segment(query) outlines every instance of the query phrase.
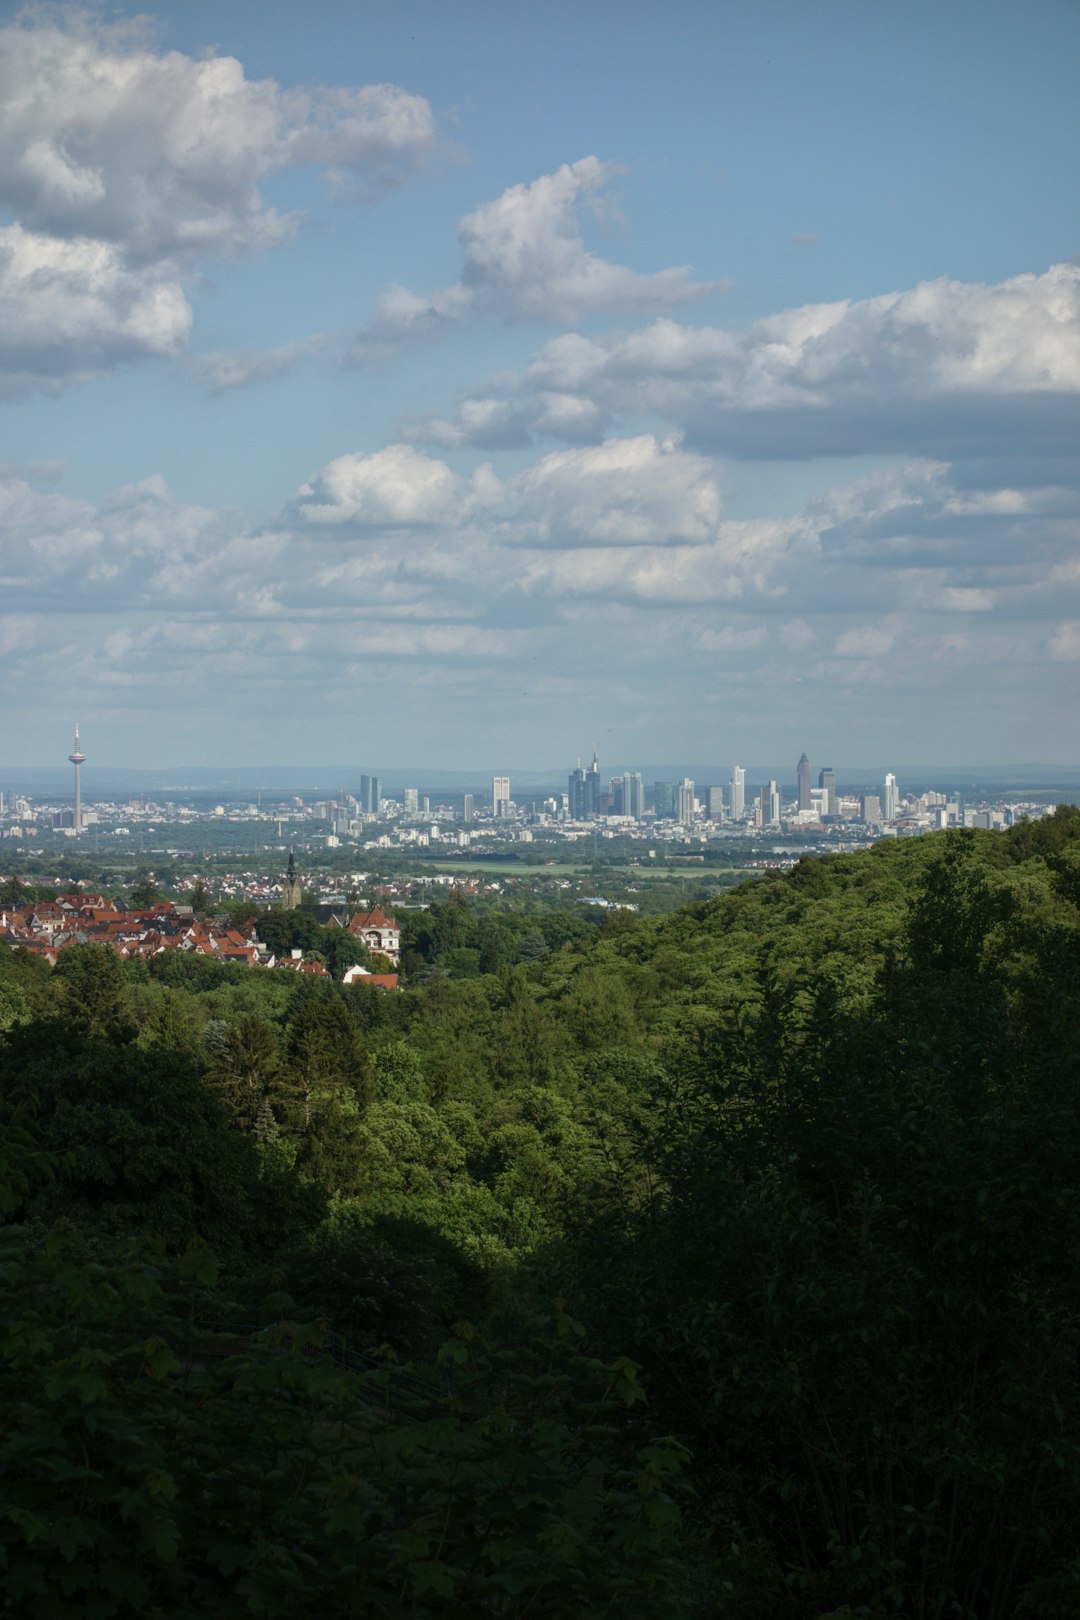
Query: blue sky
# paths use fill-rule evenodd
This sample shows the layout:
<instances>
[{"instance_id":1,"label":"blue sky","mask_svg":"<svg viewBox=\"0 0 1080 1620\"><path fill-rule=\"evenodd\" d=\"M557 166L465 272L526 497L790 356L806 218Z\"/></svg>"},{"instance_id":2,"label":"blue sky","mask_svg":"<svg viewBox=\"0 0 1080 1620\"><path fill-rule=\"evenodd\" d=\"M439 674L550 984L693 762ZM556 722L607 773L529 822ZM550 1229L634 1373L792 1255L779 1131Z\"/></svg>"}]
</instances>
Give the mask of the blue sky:
<instances>
[{"instance_id":1,"label":"blue sky","mask_svg":"<svg viewBox=\"0 0 1080 1620\"><path fill-rule=\"evenodd\" d=\"M598 744L605 760L813 758L1077 763L1076 697L1080 663L1080 113L1080 5L1064 0L1028 4L694 3L314 5L185 3L0 11L0 665L3 753L11 763L52 763L78 716L90 757L109 764L324 762L439 768L554 765Z\"/></svg>"}]
</instances>

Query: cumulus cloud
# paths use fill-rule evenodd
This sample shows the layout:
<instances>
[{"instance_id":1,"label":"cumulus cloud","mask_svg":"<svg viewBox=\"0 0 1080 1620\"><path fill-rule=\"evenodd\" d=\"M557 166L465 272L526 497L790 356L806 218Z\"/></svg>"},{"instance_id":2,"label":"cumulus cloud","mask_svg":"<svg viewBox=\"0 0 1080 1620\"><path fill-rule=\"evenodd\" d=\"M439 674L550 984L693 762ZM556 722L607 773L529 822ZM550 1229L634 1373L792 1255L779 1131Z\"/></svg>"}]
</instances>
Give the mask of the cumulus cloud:
<instances>
[{"instance_id":1,"label":"cumulus cloud","mask_svg":"<svg viewBox=\"0 0 1080 1620\"><path fill-rule=\"evenodd\" d=\"M802 306L766 318L743 330L686 326L665 315L641 329L594 338L566 332L544 346L515 386L514 409L533 432L553 432L549 400L577 401L581 419L623 420L652 412L698 445L751 458L889 452L964 459L1001 452L1070 461L1080 423L1080 265L1059 263L1041 275L1025 274L991 286L941 279L866 300ZM454 424L463 443L469 438L468 423L462 416Z\"/></svg>"},{"instance_id":2,"label":"cumulus cloud","mask_svg":"<svg viewBox=\"0 0 1080 1620\"><path fill-rule=\"evenodd\" d=\"M0 357L10 393L84 378L134 356L175 353L187 338L192 316L182 287L202 262L273 245L296 226L267 205L259 188L275 172L316 165L348 192L376 191L405 177L432 149L436 134L426 101L392 85L286 90L270 80L248 81L241 63L230 57L191 58L176 51L160 52L137 24L108 25L92 13L31 13L0 28L0 205L12 218L0 241Z\"/></svg>"},{"instance_id":3,"label":"cumulus cloud","mask_svg":"<svg viewBox=\"0 0 1080 1620\"><path fill-rule=\"evenodd\" d=\"M661 441L651 434L628 439L613 439L598 446L550 453L520 475L515 490L523 523L522 537L532 543L568 545L664 545L681 541L702 544L714 538L721 515L721 495L714 464L705 457L683 451L674 440Z\"/></svg>"},{"instance_id":4,"label":"cumulus cloud","mask_svg":"<svg viewBox=\"0 0 1080 1620\"><path fill-rule=\"evenodd\" d=\"M402 343L428 339L466 320L488 315L508 320L535 319L564 324L599 311L634 313L674 307L722 289L722 282L692 282L688 267L673 267L645 275L589 252L581 232L582 208L595 203L619 170L591 155L526 184L515 185L461 220L459 234L464 261L460 282L427 294L400 287L390 288L380 300L374 320L357 338L352 357L360 362L394 350Z\"/></svg>"},{"instance_id":5,"label":"cumulus cloud","mask_svg":"<svg viewBox=\"0 0 1080 1620\"><path fill-rule=\"evenodd\" d=\"M192 312L173 273L159 266L128 267L112 245L83 238L63 240L25 231L20 225L0 226L0 394L12 398L36 388L49 391L95 374L122 361L146 355L175 355L182 347L191 328Z\"/></svg>"},{"instance_id":6,"label":"cumulus cloud","mask_svg":"<svg viewBox=\"0 0 1080 1620\"><path fill-rule=\"evenodd\" d=\"M297 511L306 522L322 524L349 524L374 527L423 526L458 520L476 505L495 498L498 482L488 466L480 468L468 479L459 478L442 460L426 456L406 444L397 444L373 453L350 453L334 459L298 491Z\"/></svg>"}]
</instances>

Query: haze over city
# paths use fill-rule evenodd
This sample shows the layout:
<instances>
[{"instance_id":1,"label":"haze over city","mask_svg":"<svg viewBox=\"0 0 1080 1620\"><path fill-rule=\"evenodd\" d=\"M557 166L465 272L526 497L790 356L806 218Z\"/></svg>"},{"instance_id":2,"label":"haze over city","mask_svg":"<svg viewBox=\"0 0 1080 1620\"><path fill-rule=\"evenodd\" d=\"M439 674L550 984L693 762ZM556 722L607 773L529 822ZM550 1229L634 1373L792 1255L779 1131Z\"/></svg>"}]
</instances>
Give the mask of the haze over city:
<instances>
[{"instance_id":1,"label":"haze over city","mask_svg":"<svg viewBox=\"0 0 1080 1620\"><path fill-rule=\"evenodd\" d=\"M1080 643L1077 440L1080 423L1080 126L1075 89L1080 10L1059 0L957 7L773 4L544 6L296 7L186 3L26 9L0 26L0 358L4 461L0 469L0 654L5 769L61 766L81 718L88 770L346 765L383 770L568 770L579 753L646 771L650 762L822 759L902 770L921 764L1078 763L1075 709Z\"/></svg>"}]
</instances>

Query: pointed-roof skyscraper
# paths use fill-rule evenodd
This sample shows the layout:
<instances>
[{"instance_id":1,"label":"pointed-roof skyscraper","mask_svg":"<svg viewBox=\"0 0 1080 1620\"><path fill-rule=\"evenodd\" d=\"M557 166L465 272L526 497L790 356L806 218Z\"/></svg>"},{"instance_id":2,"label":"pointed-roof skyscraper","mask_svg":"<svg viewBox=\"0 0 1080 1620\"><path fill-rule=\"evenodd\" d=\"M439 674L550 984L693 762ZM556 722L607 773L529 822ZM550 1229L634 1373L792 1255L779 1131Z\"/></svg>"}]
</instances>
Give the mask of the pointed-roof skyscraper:
<instances>
[{"instance_id":1,"label":"pointed-roof skyscraper","mask_svg":"<svg viewBox=\"0 0 1080 1620\"><path fill-rule=\"evenodd\" d=\"M804 751L798 762L797 771L798 811L810 811L812 807L811 784L811 770L810 761Z\"/></svg>"}]
</instances>

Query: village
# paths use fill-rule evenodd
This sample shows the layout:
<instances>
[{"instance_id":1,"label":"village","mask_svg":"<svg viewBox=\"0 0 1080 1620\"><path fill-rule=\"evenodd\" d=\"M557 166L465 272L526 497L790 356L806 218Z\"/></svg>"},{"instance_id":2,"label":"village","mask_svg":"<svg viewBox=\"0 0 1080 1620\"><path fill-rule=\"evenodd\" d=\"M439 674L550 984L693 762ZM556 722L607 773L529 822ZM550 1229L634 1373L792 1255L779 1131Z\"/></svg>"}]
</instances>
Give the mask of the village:
<instances>
[{"instance_id":1,"label":"village","mask_svg":"<svg viewBox=\"0 0 1080 1620\"><path fill-rule=\"evenodd\" d=\"M223 964L266 969L278 968L313 977L334 977L318 956L296 948L277 954L258 937L258 914L238 926L236 919L202 914L193 907L164 900L139 908L101 894L69 893L47 901L0 907L0 941L55 963L63 949L91 943L105 944L126 960L150 961L165 952L176 951L209 957ZM377 906L350 912L347 907L317 906L305 907L322 926L342 929L367 948L372 966L354 962L343 970L342 983L360 981L374 988L397 990L401 935L394 918Z\"/></svg>"}]
</instances>

